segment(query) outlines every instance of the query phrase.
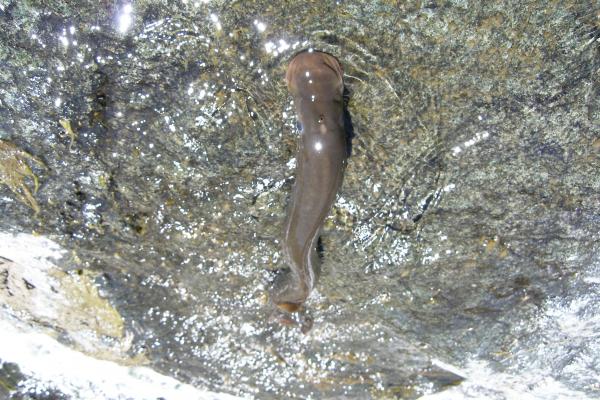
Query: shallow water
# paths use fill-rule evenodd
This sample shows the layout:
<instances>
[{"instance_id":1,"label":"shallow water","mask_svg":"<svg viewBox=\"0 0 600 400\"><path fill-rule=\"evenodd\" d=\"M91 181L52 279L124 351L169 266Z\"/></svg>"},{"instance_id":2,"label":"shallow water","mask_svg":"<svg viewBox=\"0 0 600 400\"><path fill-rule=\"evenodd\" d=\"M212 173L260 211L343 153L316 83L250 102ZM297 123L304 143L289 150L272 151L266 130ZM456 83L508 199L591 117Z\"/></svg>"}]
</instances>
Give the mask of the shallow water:
<instances>
[{"instance_id":1,"label":"shallow water","mask_svg":"<svg viewBox=\"0 0 600 400\"><path fill-rule=\"evenodd\" d=\"M415 398L448 389L456 396L548 398L547 387L581 397L597 397L599 392L598 251L600 136L598 3L506 2L484 5L461 1L435 2L320 2L300 3L192 1L84 2L0 2L0 139L42 160L48 169L29 164L41 185L35 196L40 212L17 199L24 186L34 190L30 175L19 185L0 179L0 233L26 232L50 238L67 251L54 262L64 275L59 281L68 299L76 288L92 286L93 309L113 307L123 328L112 333L47 315L20 300L6 300L3 315L32 315L32 327L57 332L58 340L90 354L129 365L142 364L196 387L256 398ZM306 307L315 323L308 335L270 320L266 293L282 260L279 241L292 182L296 141L294 110L282 79L290 56L308 46L330 52L343 63L355 135L342 189L323 231L323 274ZM6 275L29 272L25 258ZM507 392L490 384L496 378L512 389ZM15 290L6 283L0 289L6 298ZM116 342L121 350L105 353Z\"/></svg>"}]
</instances>

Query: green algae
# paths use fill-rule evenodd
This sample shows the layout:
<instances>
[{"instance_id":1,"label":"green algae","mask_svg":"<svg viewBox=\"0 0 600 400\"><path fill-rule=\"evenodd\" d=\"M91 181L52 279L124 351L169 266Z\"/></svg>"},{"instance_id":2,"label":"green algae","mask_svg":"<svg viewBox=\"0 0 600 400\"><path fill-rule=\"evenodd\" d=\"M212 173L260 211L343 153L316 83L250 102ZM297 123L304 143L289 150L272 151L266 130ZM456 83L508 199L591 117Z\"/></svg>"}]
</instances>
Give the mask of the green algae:
<instances>
[{"instance_id":1,"label":"green algae","mask_svg":"<svg viewBox=\"0 0 600 400\"><path fill-rule=\"evenodd\" d=\"M4 140L0 140L0 184L7 186L19 201L33 209L36 214L40 212L40 208L38 203L34 196L37 192L39 188L39 182L38 178L33 171L29 163L32 163L45 170L46 166L42 161L23 150L19 148L14 144ZM33 182L33 190L29 187ZM27 179L31 182L28 186Z\"/></svg>"}]
</instances>

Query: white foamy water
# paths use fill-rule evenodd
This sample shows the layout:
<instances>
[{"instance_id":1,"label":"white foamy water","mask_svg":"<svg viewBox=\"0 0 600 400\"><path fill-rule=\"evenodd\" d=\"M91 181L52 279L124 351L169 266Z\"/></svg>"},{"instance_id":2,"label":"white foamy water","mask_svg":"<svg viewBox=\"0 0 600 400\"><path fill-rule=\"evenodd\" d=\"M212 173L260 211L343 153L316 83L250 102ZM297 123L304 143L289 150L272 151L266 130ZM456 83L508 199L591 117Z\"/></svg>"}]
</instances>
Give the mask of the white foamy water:
<instances>
[{"instance_id":1,"label":"white foamy water","mask_svg":"<svg viewBox=\"0 0 600 400\"><path fill-rule=\"evenodd\" d=\"M191 399L206 400L232 400L240 398L234 396L201 390L172 378L158 373L147 367L129 367L119 365L113 362L98 360L71 349L59 343L54 339L42 333L28 332L20 323L7 319L5 315L0 315L0 359L6 362L16 363L23 374L33 377L21 383L24 388L30 388L36 392L43 392L49 389L56 389L72 398L84 400L112 399L156 399L161 397L168 400L187 400Z\"/></svg>"},{"instance_id":2,"label":"white foamy water","mask_svg":"<svg viewBox=\"0 0 600 400\"><path fill-rule=\"evenodd\" d=\"M492 400L551 400L574 399L586 399L590 398L583 392L570 389L550 376L539 375L539 371L525 371L521 374L501 373L493 371L487 362L482 360L473 360L468 362L466 368L462 369L452 368L452 371L460 371L460 375L466 378L460 385L431 395L422 396L419 400L459 400L463 399Z\"/></svg>"}]
</instances>

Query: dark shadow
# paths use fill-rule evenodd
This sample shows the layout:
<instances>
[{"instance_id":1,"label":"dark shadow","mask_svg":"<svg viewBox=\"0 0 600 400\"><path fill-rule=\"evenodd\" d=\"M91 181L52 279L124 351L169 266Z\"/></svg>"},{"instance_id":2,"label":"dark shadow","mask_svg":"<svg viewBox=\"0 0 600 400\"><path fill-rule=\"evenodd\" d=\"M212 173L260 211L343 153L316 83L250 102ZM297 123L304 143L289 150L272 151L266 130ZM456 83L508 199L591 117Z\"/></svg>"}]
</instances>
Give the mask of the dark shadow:
<instances>
[{"instance_id":1,"label":"dark shadow","mask_svg":"<svg viewBox=\"0 0 600 400\"><path fill-rule=\"evenodd\" d=\"M319 259L323 260L324 254L324 249L322 239L320 235L317 242L316 250L319 257Z\"/></svg>"},{"instance_id":2,"label":"dark shadow","mask_svg":"<svg viewBox=\"0 0 600 400\"><path fill-rule=\"evenodd\" d=\"M348 109L348 105L351 95L351 93L348 88L344 85L343 98L344 103L343 108L344 128L346 136L346 144L347 156L350 157L352 153L352 141L355 136L351 115Z\"/></svg>"}]
</instances>

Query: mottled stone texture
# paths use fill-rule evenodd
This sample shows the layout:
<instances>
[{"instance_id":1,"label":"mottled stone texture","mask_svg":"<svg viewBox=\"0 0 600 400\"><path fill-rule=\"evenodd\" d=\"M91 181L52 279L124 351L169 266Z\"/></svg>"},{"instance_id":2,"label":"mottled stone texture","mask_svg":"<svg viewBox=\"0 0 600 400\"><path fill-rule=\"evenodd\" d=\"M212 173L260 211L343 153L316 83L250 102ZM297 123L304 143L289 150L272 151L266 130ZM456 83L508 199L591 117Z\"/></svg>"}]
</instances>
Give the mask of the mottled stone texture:
<instances>
[{"instance_id":1,"label":"mottled stone texture","mask_svg":"<svg viewBox=\"0 0 600 400\"><path fill-rule=\"evenodd\" d=\"M475 359L494 371L529 380L532 395L546 378L582 395L597 396L600 390L599 330L600 116L600 6L593 2L516 1L500 2L439 1L279 2L266 1L200 2L135 1L130 27L122 33L125 4L112 1L4 1L0 4L0 172L37 158L16 180L0 179L0 231L37 233L60 243L69 252L58 264L65 272L84 271L122 317L125 331L134 338L125 361L142 360L161 372L202 387L261 398L413 398L454 385L461 379L430 362L434 358L465 369ZM308 305L315 327L306 335L270 321L265 293L282 261L278 242L293 177L295 115L282 80L288 58L310 45L337 55L344 66L355 136L343 187L322 237L324 254L322 278ZM15 191L26 188L36 202L20 200ZM1 153L7 147L19 150L19 161ZM41 185L34 195L34 175Z\"/></svg>"}]
</instances>

